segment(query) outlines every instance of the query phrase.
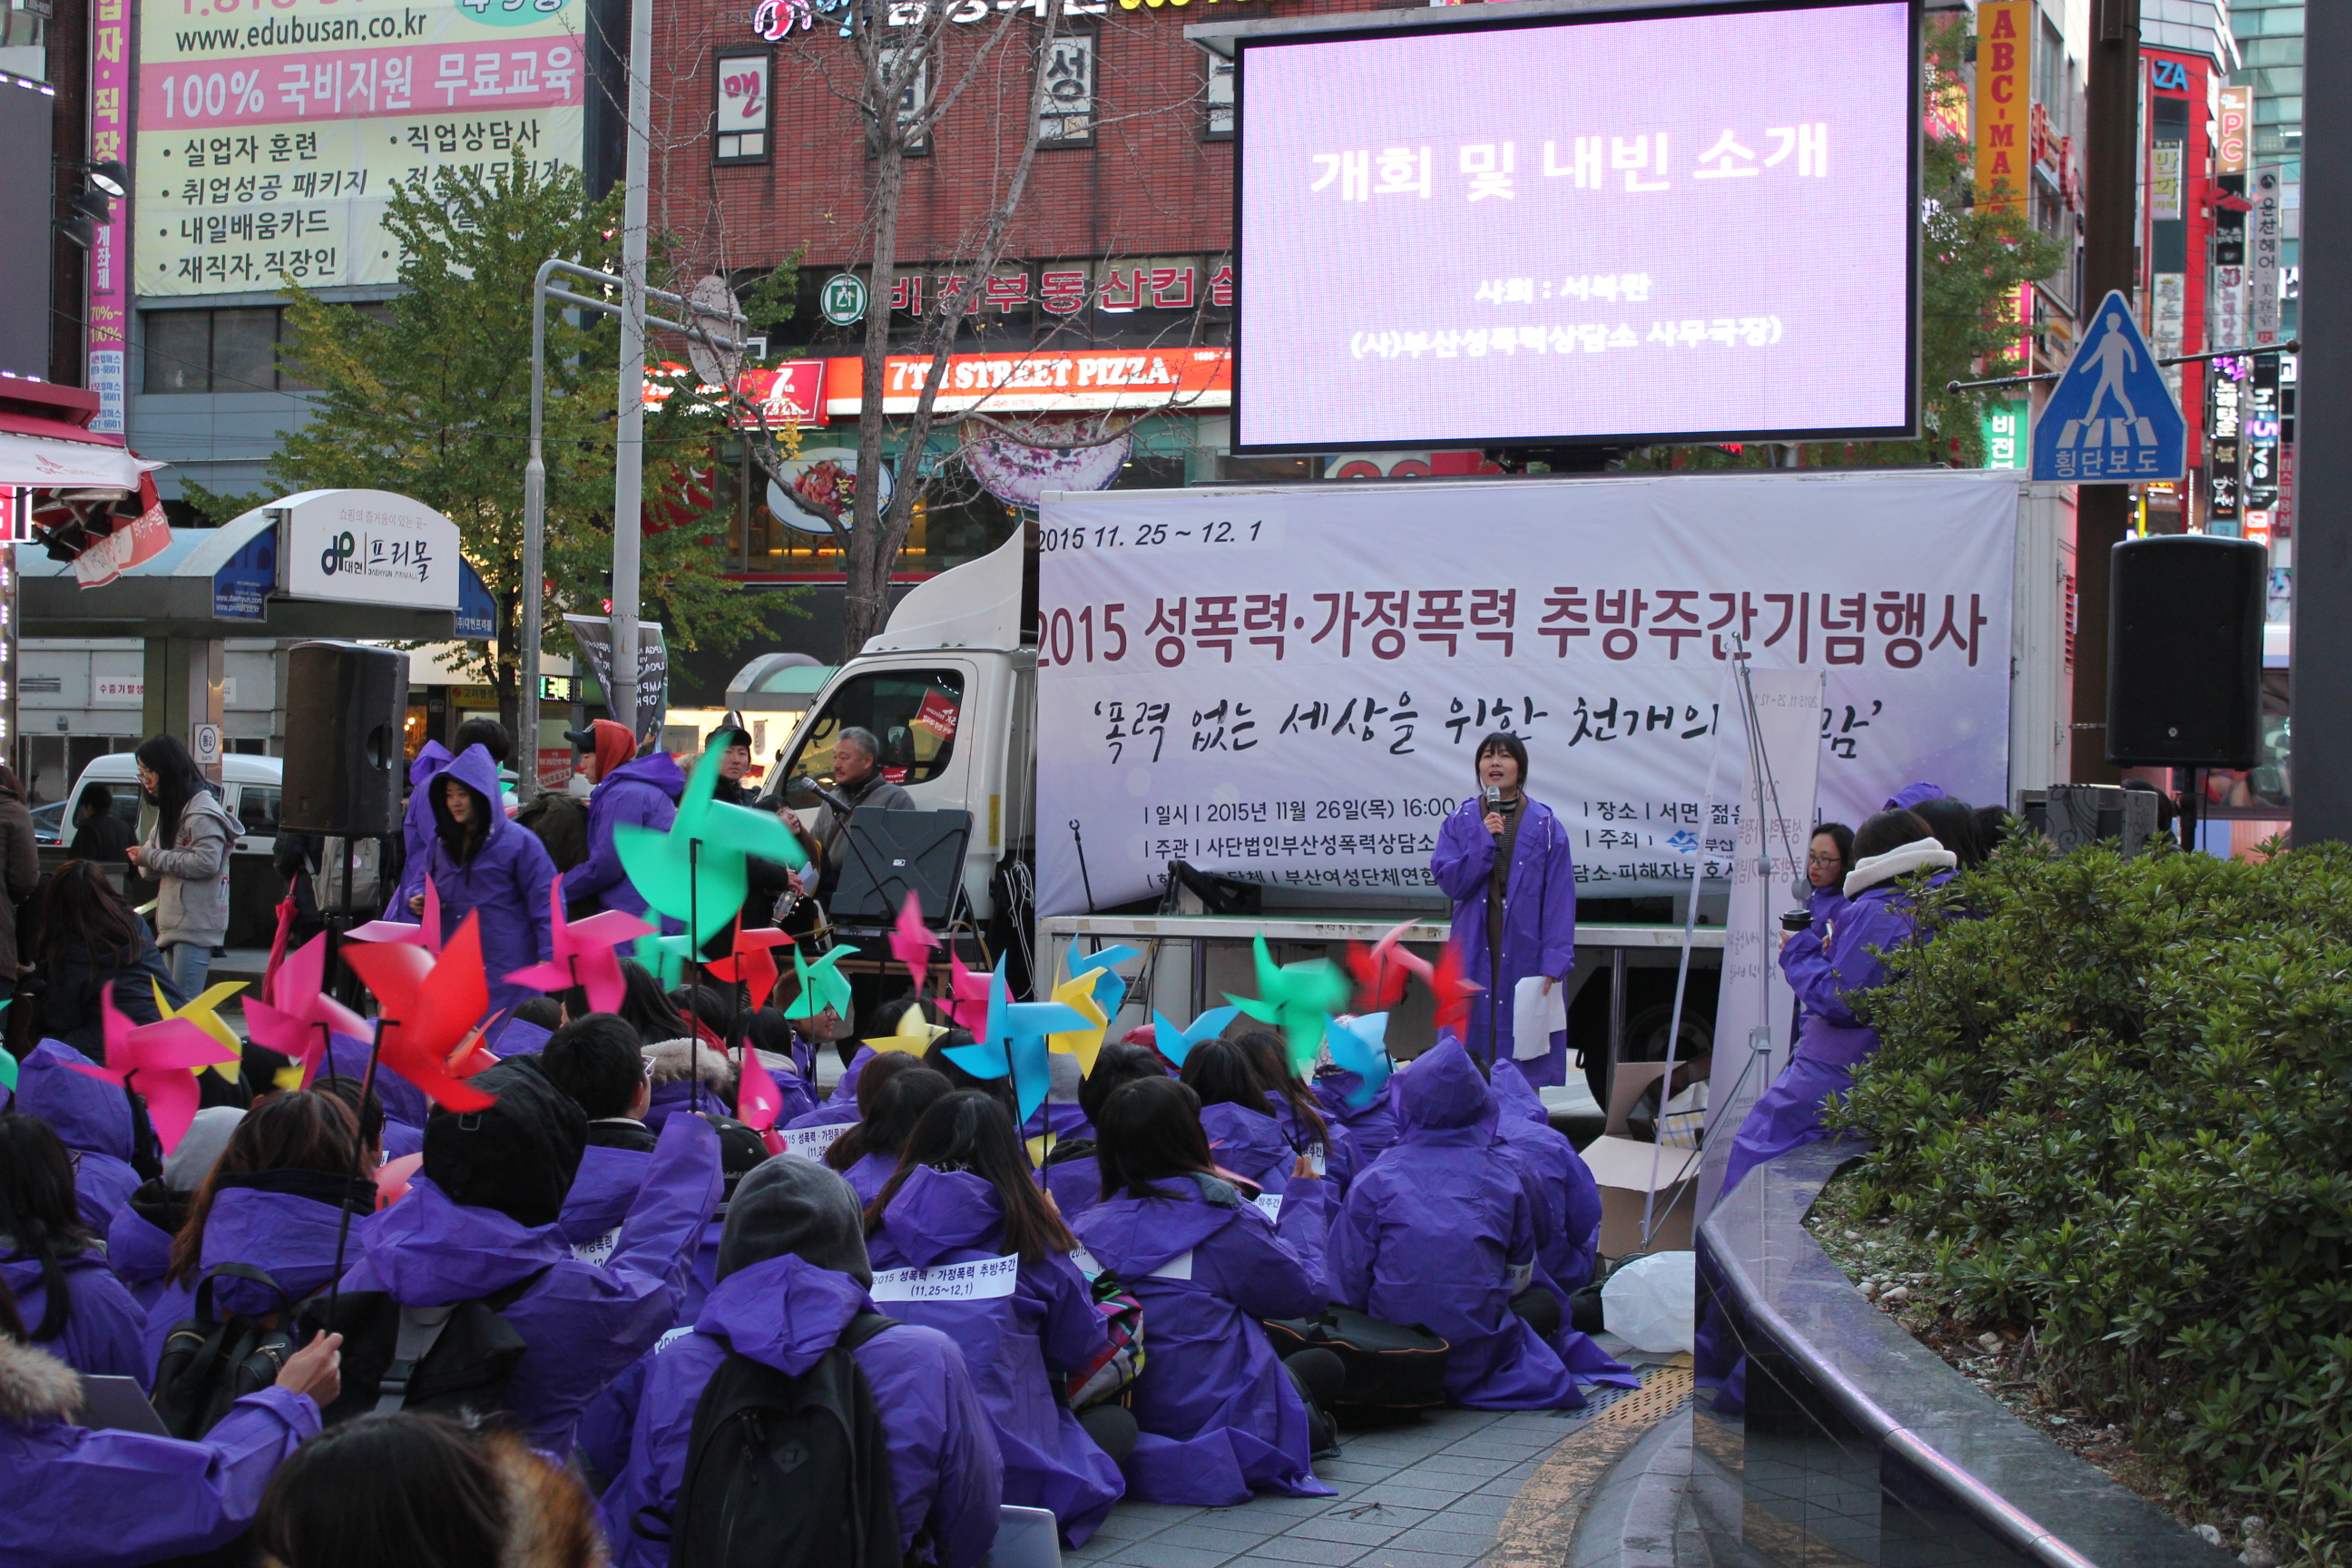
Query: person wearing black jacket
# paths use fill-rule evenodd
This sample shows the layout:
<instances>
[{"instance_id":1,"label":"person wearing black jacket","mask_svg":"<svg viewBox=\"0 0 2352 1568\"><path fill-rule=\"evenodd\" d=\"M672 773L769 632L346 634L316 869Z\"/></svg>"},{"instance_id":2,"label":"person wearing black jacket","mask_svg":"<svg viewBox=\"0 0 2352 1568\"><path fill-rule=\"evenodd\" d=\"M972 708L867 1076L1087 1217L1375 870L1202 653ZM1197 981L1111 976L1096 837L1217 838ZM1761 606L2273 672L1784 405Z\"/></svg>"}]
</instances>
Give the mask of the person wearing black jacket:
<instances>
[{"instance_id":1,"label":"person wearing black jacket","mask_svg":"<svg viewBox=\"0 0 2352 1568\"><path fill-rule=\"evenodd\" d=\"M44 1035L75 1047L94 1061L105 1060L100 987L111 985L114 1004L134 1025L159 1022L154 992L158 986L175 1008L186 1003L142 921L128 908L93 861L68 861L50 877L42 921L37 969L46 984Z\"/></svg>"},{"instance_id":2,"label":"person wearing black jacket","mask_svg":"<svg viewBox=\"0 0 2352 1568\"><path fill-rule=\"evenodd\" d=\"M748 731L737 726L725 726L711 732L707 746L723 750L713 799L757 809L761 792L743 782L751 766L752 740ZM742 929L761 929L775 926L774 907L779 896L791 889L791 870L781 863L751 858L746 863L748 891L740 917ZM725 958L730 951L732 928L715 934L705 945L705 959Z\"/></svg>"}]
</instances>

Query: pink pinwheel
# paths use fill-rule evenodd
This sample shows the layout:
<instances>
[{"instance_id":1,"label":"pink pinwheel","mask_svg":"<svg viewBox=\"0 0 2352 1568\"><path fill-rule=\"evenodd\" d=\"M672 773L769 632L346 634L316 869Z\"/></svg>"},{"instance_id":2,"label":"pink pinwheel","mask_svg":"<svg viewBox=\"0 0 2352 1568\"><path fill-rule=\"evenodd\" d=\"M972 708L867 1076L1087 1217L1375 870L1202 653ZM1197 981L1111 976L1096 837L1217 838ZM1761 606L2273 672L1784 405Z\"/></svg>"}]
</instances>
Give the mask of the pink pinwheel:
<instances>
[{"instance_id":1,"label":"pink pinwheel","mask_svg":"<svg viewBox=\"0 0 2352 1568\"><path fill-rule=\"evenodd\" d=\"M975 1030L985 1023L992 976L986 973L974 973L967 968L950 945L950 994L939 999L938 1005L952 1024Z\"/></svg>"},{"instance_id":2,"label":"pink pinwheel","mask_svg":"<svg viewBox=\"0 0 2352 1568\"><path fill-rule=\"evenodd\" d=\"M772 1129L784 1103L783 1096L756 1049L747 1047L742 1053L736 1118L756 1131L765 1133Z\"/></svg>"},{"instance_id":3,"label":"pink pinwheel","mask_svg":"<svg viewBox=\"0 0 2352 1568\"><path fill-rule=\"evenodd\" d=\"M772 950L780 945L793 945L794 939L786 931L772 928L744 929L737 925L730 957L704 964L709 973L723 982L745 984L749 988L751 1006L756 1011L764 1005L782 973Z\"/></svg>"},{"instance_id":4,"label":"pink pinwheel","mask_svg":"<svg viewBox=\"0 0 2352 1568\"><path fill-rule=\"evenodd\" d=\"M919 996L927 982L929 950L940 945L940 938L925 925L919 894L910 888L903 903L889 940L894 958L908 966Z\"/></svg>"},{"instance_id":5,"label":"pink pinwheel","mask_svg":"<svg viewBox=\"0 0 2352 1568\"><path fill-rule=\"evenodd\" d=\"M143 1096L163 1152L173 1152L187 1131L201 1103L194 1069L224 1061L224 1047L192 1020L172 1017L154 1024L135 1026L116 1007L110 984L100 992L107 1067L77 1062L68 1064L76 1071L119 1085L127 1084Z\"/></svg>"},{"instance_id":6,"label":"pink pinwheel","mask_svg":"<svg viewBox=\"0 0 2352 1568\"><path fill-rule=\"evenodd\" d=\"M394 920L379 919L355 928L348 933L351 940L368 942L406 942L421 945L432 953L439 953L443 947L442 924L437 889L429 877L425 880L421 923Z\"/></svg>"},{"instance_id":7,"label":"pink pinwheel","mask_svg":"<svg viewBox=\"0 0 2352 1568\"><path fill-rule=\"evenodd\" d=\"M465 1084L453 1070L453 1064L468 1064L458 1070L469 1071L478 1046L478 1024L488 1010L488 983L482 964L478 914L469 914L437 960L417 946L403 942L376 943L349 949L345 957L377 997L383 1012L377 1027L381 1062L441 1106L457 1111L480 1110L496 1102L494 1097Z\"/></svg>"},{"instance_id":8,"label":"pink pinwheel","mask_svg":"<svg viewBox=\"0 0 2352 1568\"><path fill-rule=\"evenodd\" d=\"M326 937L323 933L288 955L275 978L275 1005L248 998L243 1003L248 1036L253 1042L304 1064L306 1083L322 1058L331 1034L338 1032L363 1039L370 1037L373 1026L325 993Z\"/></svg>"},{"instance_id":9,"label":"pink pinwheel","mask_svg":"<svg viewBox=\"0 0 2352 1568\"><path fill-rule=\"evenodd\" d=\"M617 1012L625 994L617 946L653 933L656 928L626 911L608 910L576 922L566 920L561 874L551 886L551 960L509 973L504 980L551 993L577 986L584 991L593 1011Z\"/></svg>"}]
</instances>

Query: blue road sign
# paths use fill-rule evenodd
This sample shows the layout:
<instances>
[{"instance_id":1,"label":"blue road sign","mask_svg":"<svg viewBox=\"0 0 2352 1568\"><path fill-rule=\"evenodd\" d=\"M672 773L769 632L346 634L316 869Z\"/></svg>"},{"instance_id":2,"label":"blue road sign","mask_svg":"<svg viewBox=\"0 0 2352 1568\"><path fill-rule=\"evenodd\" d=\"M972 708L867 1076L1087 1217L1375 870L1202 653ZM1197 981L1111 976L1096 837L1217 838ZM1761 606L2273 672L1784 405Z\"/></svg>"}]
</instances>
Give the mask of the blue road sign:
<instances>
[{"instance_id":1,"label":"blue road sign","mask_svg":"<svg viewBox=\"0 0 2352 1568\"><path fill-rule=\"evenodd\" d=\"M2074 482L2126 483L2184 478L2186 426L2182 414L2122 293L2112 290L2086 326L2071 362L2033 426L2032 479Z\"/></svg>"}]
</instances>

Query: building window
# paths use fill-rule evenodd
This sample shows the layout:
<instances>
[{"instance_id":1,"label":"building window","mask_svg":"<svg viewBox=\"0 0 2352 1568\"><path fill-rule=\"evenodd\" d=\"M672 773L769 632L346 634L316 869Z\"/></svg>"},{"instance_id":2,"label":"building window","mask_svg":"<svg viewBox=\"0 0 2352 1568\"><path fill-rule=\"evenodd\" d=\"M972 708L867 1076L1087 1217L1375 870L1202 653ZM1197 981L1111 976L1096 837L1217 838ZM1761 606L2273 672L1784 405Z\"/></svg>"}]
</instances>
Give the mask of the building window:
<instances>
[{"instance_id":1,"label":"building window","mask_svg":"<svg viewBox=\"0 0 2352 1568\"><path fill-rule=\"evenodd\" d=\"M713 162L719 164L763 163L770 161L772 132L772 58L766 51L719 56L715 61L715 109Z\"/></svg>"},{"instance_id":2,"label":"building window","mask_svg":"<svg viewBox=\"0 0 2352 1568\"><path fill-rule=\"evenodd\" d=\"M1204 93L1205 111L1203 140L1232 140L1234 132L1234 60L1203 51L1206 71Z\"/></svg>"},{"instance_id":3,"label":"building window","mask_svg":"<svg viewBox=\"0 0 2352 1568\"><path fill-rule=\"evenodd\" d=\"M928 50L884 47L877 49L877 62L883 82L897 77L901 68L901 58L911 53L916 57L911 76L908 78L898 97L897 122L901 131L911 134L929 109L930 59ZM904 151L911 156L929 153L928 135L910 138Z\"/></svg>"},{"instance_id":4,"label":"building window","mask_svg":"<svg viewBox=\"0 0 2352 1568\"><path fill-rule=\"evenodd\" d=\"M279 359L280 345L288 337L282 307L205 310L162 310L144 312L144 394L226 394L310 390L310 384Z\"/></svg>"},{"instance_id":5,"label":"building window","mask_svg":"<svg viewBox=\"0 0 2352 1568\"><path fill-rule=\"evenodd\" d=\"M1093 143L1098 40L1093 32L1073 32L1055 37L1046 47L1043 68L1039 134L1041 146L1089 146Z\"/></svg>"}]
</instances>

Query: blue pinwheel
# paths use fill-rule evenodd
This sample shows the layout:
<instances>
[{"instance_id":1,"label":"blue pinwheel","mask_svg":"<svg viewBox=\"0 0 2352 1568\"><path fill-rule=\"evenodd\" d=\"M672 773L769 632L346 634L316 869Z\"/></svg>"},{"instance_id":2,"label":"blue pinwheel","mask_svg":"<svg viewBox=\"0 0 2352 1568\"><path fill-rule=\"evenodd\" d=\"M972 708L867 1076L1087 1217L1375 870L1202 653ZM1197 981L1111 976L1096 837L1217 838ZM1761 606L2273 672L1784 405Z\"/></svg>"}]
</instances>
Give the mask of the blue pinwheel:
<instances>
[{"instance_id":1,"label":"blue pinwheel","mask_svg":"<svg viewBox=\"0 0 2352 1568\"><path fill-rule=\"evenodd\" d=\"M1045 1097L1050 1079L1047 1036L1058 1032L1084 1028L1088 1021L1074 1008L1056 1002L1013 1004L1005 981L1003 962L1001 958L991 979L984 1027L975 1044L945 1047L945 1056L978 1079L1012 1078L1021 1122L1025 1124Z\"/></svg>"},{"instance_id":2,"label":"blue pinwheel","mask_svg":"<svg viewBox=\"0 0 2352 1568\"><path fill-rule=\"evenodd\" d=\"M1160 1054L1181 1068L1192 1047L1205 1040L1217 1037L1241 1011L1237 1005L1209 1009L1199 1016L1189 1028L1180 1028L1155 1010L1153 1016L1156 1046Z\"/></svg>"},{"instance_id":3,"label":"blue pinwheel","mask_svg":"<svg viewBox=\"0 0 2352 1568\"><path fill-rule=\"evenodd\" d=\"M1325 1040L1335 1066L1358 1076L1362 1082L1346 1096L1351 1107L1360 1110L1370 1104L1381 1092L1390 1076L1392 1065L1384 1041L1389 1015L1385 1012L1327 1020Z\"/></svg>"}]
</instances>

